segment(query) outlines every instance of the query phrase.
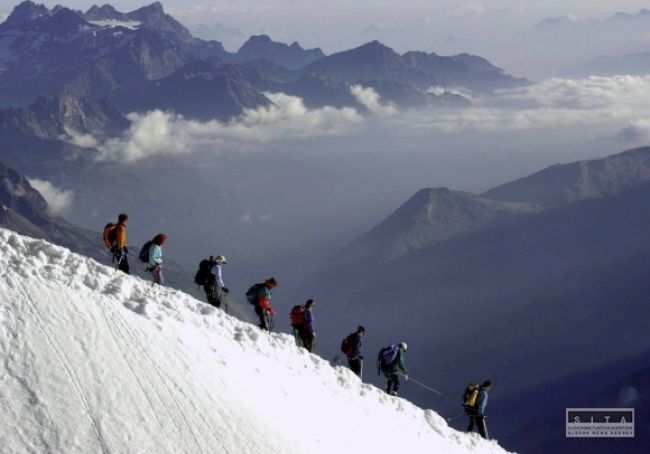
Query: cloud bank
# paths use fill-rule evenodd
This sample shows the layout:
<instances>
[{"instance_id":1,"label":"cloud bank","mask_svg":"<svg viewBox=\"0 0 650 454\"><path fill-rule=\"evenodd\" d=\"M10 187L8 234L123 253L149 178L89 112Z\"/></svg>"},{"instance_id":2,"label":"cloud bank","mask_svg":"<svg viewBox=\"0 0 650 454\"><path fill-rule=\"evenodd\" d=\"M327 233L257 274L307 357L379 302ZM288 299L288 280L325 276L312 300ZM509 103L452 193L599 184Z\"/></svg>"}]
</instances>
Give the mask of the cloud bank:
<instances>
[{"instance_id":1,"label":"cloud bank","mask_svg":"<svg viewBox=\"0 0 650 454\"><path fill-rule=\"evenodd\" d=\"M365 136L399 138L406 144L419 140L453 140L470 135L509 137L513 134L535 135L553 133L559 137L580 134L584 140L614 140L630 144L641 143L649 138L650 124L647 114L650 109L650 77L617 76L580 79L549 79L537 84L509 90L502 90L489 97L475 98L473 107L461 109L432 108L399 110L391 104L385 104L373 89L357 85L351 87L351 93L370 112L365 116L353 108L324 107L315 109L307 108L301 98L280 93L265 93L274 104L267 107L245 110L242 115L227 123L216 121L201 122L186 119L171 112L155 111L128 115L132 125L124 136L103 141L70 130L68 140L82 147L97 150L94 158L100 161L116 161L131 162L158 155L180 155L198 151L213 152L236 150L254 152L289 146L308 152L312 142L344 139L359 140Z\"/></svg>"},{"instance_id":2,"label":"cloud bank","mask_svg":"<svg viewBox=\"0 0 650 454\"><path fill-rule=\"evenodd\" d=\"M218 151L230 149L235 145L240 146L247 150L257 149L263 143L342 135L348 133L366 121L362 115L353 108L336 108L327 106L316 109L308 109L300 98L280 93L264 93L274 104L256 109L246 109L241 116L227 123L215 120L206 122L202 122L186 119L174 113L157 110L142 114L136 113L128 115L131 125L127 133L122 137L101 141L89 135L80 134L72 130L67 130L68 135L67 140L79 147L97 149L98 153L94 156L97 161L118 161L131 162L157 155L174 155L188 153L195 151ZM366 96L366 102L372 102L371 95L364 91L361 96ZM382 109L378 103L372 107L378 110Z\"/></svg>"},{"instance_id":3,"label":"cloud bank","mask_svg":"<svg viewBox=\"0 0 650 454\"><path fill-rule=\"evenodd\" d=\"M632 144L650 141L650 118L639 118L641 119L632 120L617 133L613 138L615 140L627 144Z\"/></svg>"},{"instance_id":4,"label":"cloud bank","mask_svg":"<svg viewBox=\"0 0 650 454\"><path fill-rule=\"evenodd\" d=\"M71 209L74 198L74 191L70 190L65 190L57 187L47 181L38 179L29 179L30 184L41 194L48 204L49 208L51 214L59 215L67 212Z\"/></svg>"},{"instance_id":5,"label":"cloud bank","mask_svg":"<svg viewBox=\"0 0 650 454\"><path fill-rule=\"evenodd\" d=\"M351 93L360 104L367 108L370 113L377 115L392 115L397 113L397 110L392 103L385 105L381 103L380 95L372 88L367 88L357 84L351 86L350 91Z\"/></svg>"}]
</instances>

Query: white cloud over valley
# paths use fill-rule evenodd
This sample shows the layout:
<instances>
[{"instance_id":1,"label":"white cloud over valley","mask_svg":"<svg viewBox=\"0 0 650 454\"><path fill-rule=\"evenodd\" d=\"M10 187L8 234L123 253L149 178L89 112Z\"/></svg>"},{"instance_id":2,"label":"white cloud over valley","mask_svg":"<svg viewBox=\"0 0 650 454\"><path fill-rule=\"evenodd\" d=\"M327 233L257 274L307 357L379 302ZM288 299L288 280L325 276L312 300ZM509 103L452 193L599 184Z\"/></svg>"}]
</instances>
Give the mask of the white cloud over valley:
<instances>
[{"instance_id":1,"label":"white cloud over valley","mask_svg":"<svg viewBox=\"0 0 650 454\"><path fill-rule=\"evenodd\" d=\"M74 198L74 191L59 188L47 181L39 179L29 179L30 184L41 194L48 204L51 213L57 215L64 214L71 209Z\"/></svg>"},{"instance_id":2,"label":"white cloud over valley","mask_svg":"<svg viewBox=\"0 0 650 454\"><path fill-rule=\"evenodd\" d=\"M68 140L78 146L97 149L96 159L100 161L134 161L156 155L189 153L195 151L220 151L229 149L234 144L250 150L268 142L306 139L347 134L367 120L354 108L336 108L327 106L316 109L308 109L300 98L280 93L266 93L267 97L274 103L269 106L256 109L246 109L242 115L227 123L215 120L204 122L189 120L171 112L156 110L144 114L134 113L127 116L132 123L127 133L122 137L101 141L91 136L80 134L68 129Z\"/></svg>"},{"instance_id":3,"label":"white cloud over valley","mask_svg":"<svg viewBox=\"0 0 650 454\"><path fill-rule=\"evenodd\" d=\"M267 107L245 110L243 114L227 123L215 120L203 122L186 119L171 112L155 111L128 115L132 125L124 136L103 141L70 131L68 140L80 146L98 150L97 160L130 162L157 155L175 155L201 151L263 151L289 144L307 152L311 143L339 139L362 140L364 136L402 138L406 146L419 140L450 140L470 134L503 139L503 134L541 135L541 140L551 141L561 137L579 134L584 141L611 139L633 144L648 140L650 101L650 77L617 76L580 79L550 79L529 86L499 91L493 96L473 99L474 107L450 109L438 108L398 110L394 105L383 102L376 90L356 85L351 87L351 94L370 112L365 116L352 107L338 108L328 106L314 109L307 108L301 98L280 93L266 93L273 104ZM547 135L552 130L555 137Z\"/></svg>"},{"instance_id":4,"label":"white cloud over valley","mask_svg":"<svg viewBox=\"0 0 650 454\"><path fill-rule=\"evenodd\" d=\"M358 84L351 86L350 91L357 101L362 105L367 108L370 113L377 115L383 115L381 114L391 115L397 113L397 110L394 105L390 103L386 105L382 104L380 96L374 89L364 87Z\"/></svg>"}]
</instances>

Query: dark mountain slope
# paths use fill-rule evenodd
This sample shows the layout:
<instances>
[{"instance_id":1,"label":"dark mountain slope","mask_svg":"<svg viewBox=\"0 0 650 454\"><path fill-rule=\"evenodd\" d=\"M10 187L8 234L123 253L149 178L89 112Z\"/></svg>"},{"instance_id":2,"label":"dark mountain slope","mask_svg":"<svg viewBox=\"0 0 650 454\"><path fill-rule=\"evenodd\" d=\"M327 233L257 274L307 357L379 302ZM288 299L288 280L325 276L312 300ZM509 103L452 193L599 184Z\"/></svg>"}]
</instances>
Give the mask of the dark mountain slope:
<instances>
[{"instance_id":1,"label":"dark mountain slope","mask_svg":"<svg viewBox=\"0 0 650 454\"><path fill-rule=\"evenodd\" d=\"M344 250L340 259L359 260L378 263L395 259L433 245L486 227L509 222L519 215L536 211L534 207L524 204L500 202L462 192L454 191L444 188L422 189L379 225Z\"/></svg>"},{"instance_id":2,"label":"dark mountain slope","mask_svg":"<svg viewBox=\"0 0 650 454\"><path fill-rule=\"evenodd\" d=\"M461 86L478 91L490 91L496 88L503 88L528 84L525 79L518 79L508 75L501 69L494 66L484 59L466 54L449 57L442 57L435 54L427 54L423 52L408 52L401 56L393 50L377 41L373 41L351 50L340 52L321 59L303 68L304 74L314 74L327 73L338 80L349 83L354 83L360 80L393 82L408 85L423 91L435 86L452 87Z\"/></svg>"},{"instance_id":3,"label":"dark mountain slope","mask_svg":"<svg viewBox=\"0 0 650 454\"><path fill-rule=\"evenodd\" d=\"M485 192L483 196L497 200L531 203L552 207L588 198L596 198L614 194L650 180L650 146L625 151L621 153L601 159L596 159L565 164L557 164L534 174L500 186Z\"/></svg>"},{"instance_id":4,"label":"dark mountain slope","mask_svg":"<svg viewBox=\"0 0 650 454\"><path fill-rule=\"evenodd\" d=\"M226 121L242 113L244 109L253 109L271 104L268 98L258 92L245 79L246 75L237 67L230 65L218 68L206 61L198 60L185 66L166 78L141 85L133 89L124 91L112 97L112 102L124 112L154 110L152 109L171 110L188 118L203 120L217 119Z\"/></svg>"},{"instance_id":5,"label":"dark mountain slope","mask_svg":"<svg viewBox=\"0 0 650 454\"><path fill-rule=\"evenodd\" d=\"M321 333L340 333L340 320L361 321L374 332L403 337L409 342L409 360L423 381L451 390L470 379L489 377L499 382L506 394L526 386L532 386L649 349L650 343L643 320L650 316L648 301L650 297L650 212L647 208L650 197L650 182L612 196L567 204L557 209L521 215L506 223L469 232L432 245L387 263L377 260L348 264L335 258L307 287L320 300L335 302L336 311L322 311L319 320ZM368 349L375 352L381 345L382 339L368 339ZM428 398L413 389L413 398Z\"/></svg>"}]
</instances>

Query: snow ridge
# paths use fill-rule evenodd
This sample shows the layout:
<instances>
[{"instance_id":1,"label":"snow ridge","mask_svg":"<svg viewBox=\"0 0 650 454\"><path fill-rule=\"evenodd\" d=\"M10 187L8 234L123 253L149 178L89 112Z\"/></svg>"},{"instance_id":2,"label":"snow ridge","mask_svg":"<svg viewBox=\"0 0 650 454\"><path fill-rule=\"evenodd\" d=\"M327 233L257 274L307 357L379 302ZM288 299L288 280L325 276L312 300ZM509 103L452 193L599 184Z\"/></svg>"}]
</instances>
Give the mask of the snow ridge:
<instances>
[{"instance_id":1,"label":"snow ridge","mask_svg":"<svg viewBox=\"0 0 650 454\"><path fill-rule=\"evenodd\" d=\"M343 453L407 451L411 453L505 453L497 444L452 430L441 417L431 410L422 410L403 399L391 397L371 385L363 384L345 367L331 367L327 361L296 347L290 335L262 333L257 327L239 321L177 290L158 288L52 244L0 229L0 349L4 359L0 376L0 444L4 452L107 453Z\"/></svg>"}]
</instances>

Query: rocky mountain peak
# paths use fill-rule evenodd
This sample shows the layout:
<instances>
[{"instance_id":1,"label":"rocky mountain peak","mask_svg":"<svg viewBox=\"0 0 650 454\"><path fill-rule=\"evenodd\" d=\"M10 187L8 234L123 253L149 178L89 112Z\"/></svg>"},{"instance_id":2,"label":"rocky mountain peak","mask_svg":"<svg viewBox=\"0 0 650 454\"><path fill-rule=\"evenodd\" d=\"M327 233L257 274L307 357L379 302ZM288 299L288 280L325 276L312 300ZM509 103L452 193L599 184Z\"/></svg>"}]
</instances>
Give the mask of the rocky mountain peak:
<instances>
[{"instance_id":1,"label":"rocky mountain peak","mask_svg":"<svg viewBox=\"0 0 650 454\"><path fill-rule=\"evenodd\" d=\"M263 35L256 35L250 36L248 40L239 48L238 54L246 54L253 53L257 54L261 52L265 52L271 49L276 45L279 44L272 41L268 35L261 34Z\"/></svg>"},{"instance_id":2,"label":"rocky mountain peak","mask_svg":"<svg viewBox=\"0 0 650 454\"><path fill-rule=\"evenodd\" d=\"M325 56L320 48L310 49L304 49L298 42L294 42L290 45L283 43L274 41L267 35L258 35L252 36L242 45L237 54L237 59L241 61L250 61L256 59L264 58L274 63L290 69L296 69L302 67Z\"/></svg>"},{"instance_id":3,"label":"rocky mountain peak","mask_svg":"<svg viewBox=\"0 0 650 454\"><path fill-rule=\"evenodd\" d=\"M167 16L161 3L159 2L155 2L151 4L140 8L128 14L130 17L142 19L141 20L146 18L151 19L156 19L163 18Z\"/></svg>"},{"instance_id":4,"label":"rocky mountain peak","mask_svg":"<svg viewBox=\"0 0 650 454\"><path fill-rule=\"evenodd\" d=\"M46 16L49 12L48 8L42 4L37 4L29 0L27 0L16 6L3 25L8 26L13 26L22 25L44 16Z\"/></svg>"},{"instance_id":5,"label":"rocky mountain peak","mask_svg":"<svg viewBox=\"0 0 650 454\"><path fill-rule=\"evenodd\" d=\"M105 4L100 7L94 4L84 15L87 20L125 20L125 14L118 11L112 6L109 4Z\"/></svg>"},{"instance_id":6,"label":"rocky mountain peak","mask_svg":"<svg viewBox=\"0 0 650 454\"><path fill-rule=\"evenodd\" d=\"M23 213L46 213L48 209L47 203L40 193L34 189L26 178L13 170L0 163L0 205L0 219L4 218L7 209L14 210Z\"/></svg>"}]
</instances>

